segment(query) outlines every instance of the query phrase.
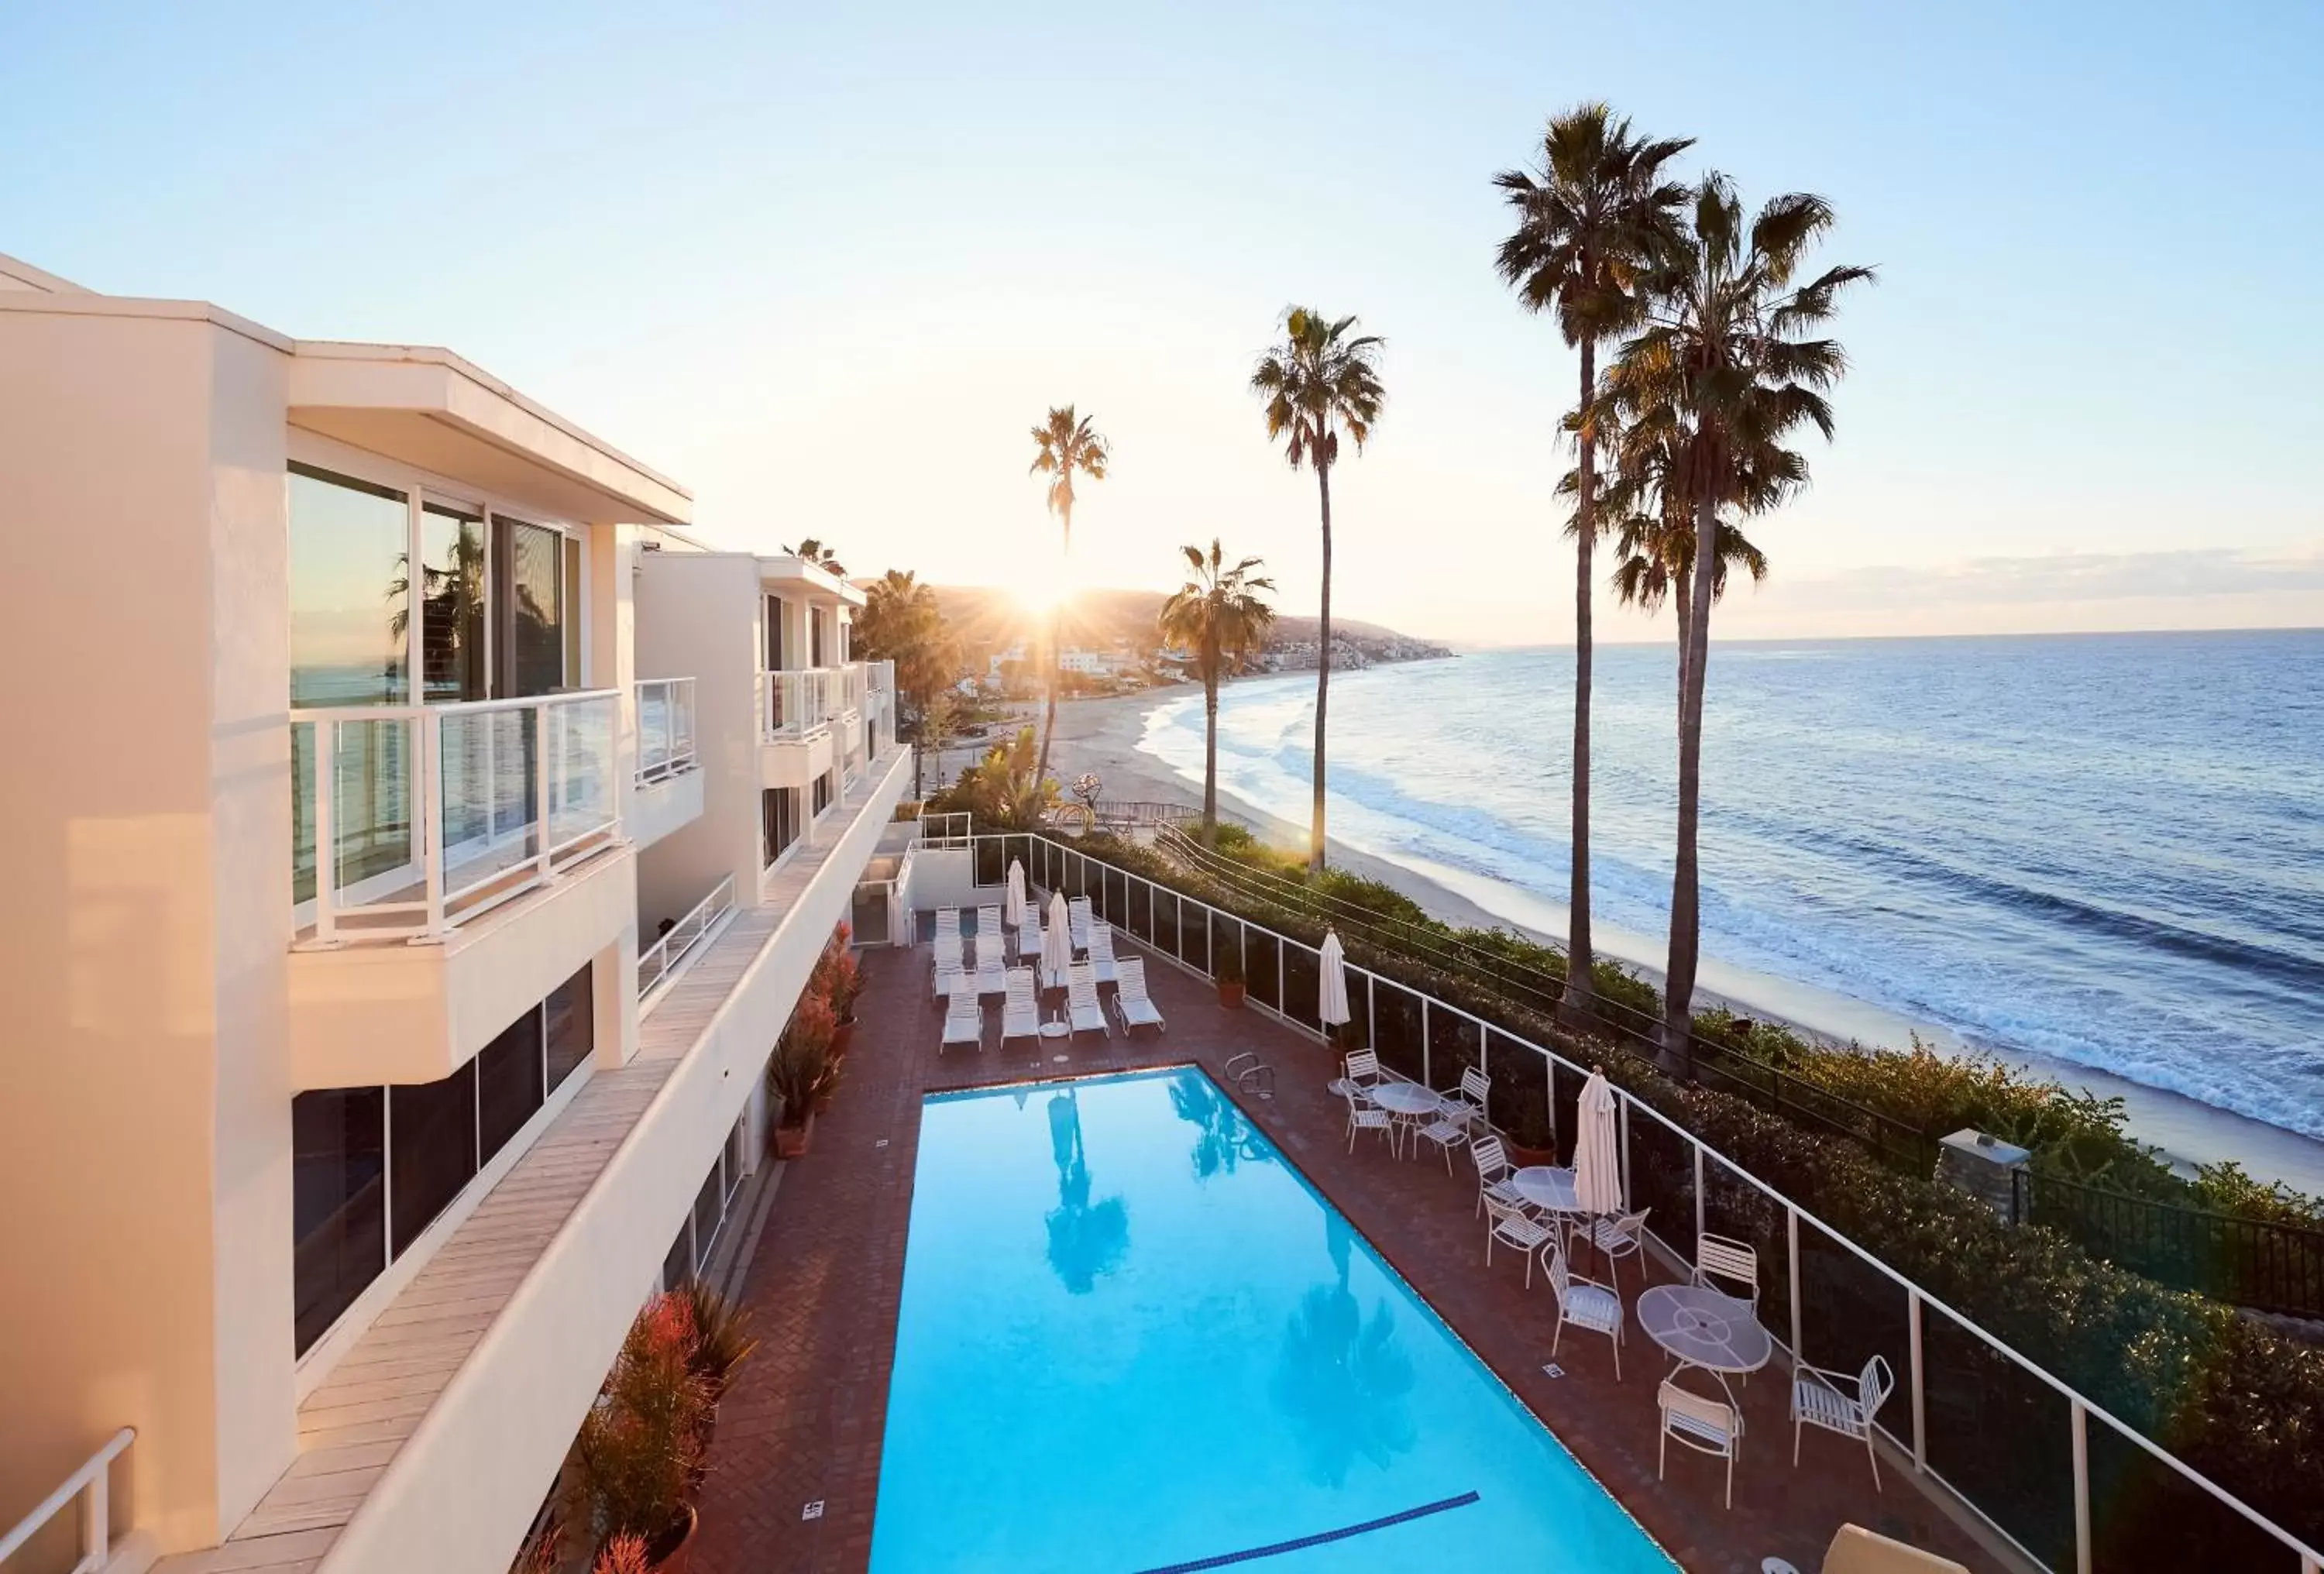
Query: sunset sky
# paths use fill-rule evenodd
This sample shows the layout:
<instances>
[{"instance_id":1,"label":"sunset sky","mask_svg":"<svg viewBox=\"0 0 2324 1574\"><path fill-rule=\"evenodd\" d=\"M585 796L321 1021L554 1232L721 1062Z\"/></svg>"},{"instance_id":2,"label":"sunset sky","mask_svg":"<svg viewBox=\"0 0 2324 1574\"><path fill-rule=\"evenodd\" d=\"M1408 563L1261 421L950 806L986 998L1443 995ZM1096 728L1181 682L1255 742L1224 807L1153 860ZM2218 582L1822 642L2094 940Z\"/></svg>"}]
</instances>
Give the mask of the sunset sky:
<instances>
[{"instance_id":1,"label":"sunset sky","mask_svg":"<svg viewBox=\"0 0 2324 1574\"><path fill-rule=\"evenodd\" d=\"M1294 611L1315 595L1314 485L1268 449L1246 379L1286 303L1309 301L1386 336L1389 405L1371 449L1337 477L1339 607L1415 632L1484 644L1570 639L1571 560L1553 498L1555 419L1574 395L1572 356L1493 276L1491 249L1508 224L1489 177L1529 156L1549 112L1601 96L1656 134L1687 135L1751 198L1807 188L1838 205L1831 259L1880 266L1839 326L1855 364L1810 496L1754 528L1775 577L1721 609L1726 631L1765 636L2324 623L2324 506L2305 462L2323 415L2316 88L2324 10L2298 4L2186 14L2144 5L1953 5L1914 17L1890 7L1563 7L1175 5L1110 17L1054 7L513 7L408 4L365 22L342 7L8 7L0 24L0 250L106 292L208 299L296 336L444 343L694 490L704 535L739 547L823 537L859 572L907 566L938 582L1005 583L1025 556L1053 550L1026 430L1053 401L1094 412L1117 456L1076 517L1079 578L1164 586L1182 540L1265 555ZM1610 638L1656 638L1668 629L1622 617Z\"/></svg>"}]
</instances>

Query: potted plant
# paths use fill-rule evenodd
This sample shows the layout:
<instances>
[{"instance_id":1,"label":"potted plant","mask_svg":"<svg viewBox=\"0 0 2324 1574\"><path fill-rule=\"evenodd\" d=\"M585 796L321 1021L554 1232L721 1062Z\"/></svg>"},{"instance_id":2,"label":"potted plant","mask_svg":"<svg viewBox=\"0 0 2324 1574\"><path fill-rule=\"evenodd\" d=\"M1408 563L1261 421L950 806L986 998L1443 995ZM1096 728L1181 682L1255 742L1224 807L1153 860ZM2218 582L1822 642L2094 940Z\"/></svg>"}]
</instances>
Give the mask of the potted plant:
<instances>
[{"instance_id":1,"label":"potted plant","mask_svg":"<svg viewBox=\"0 0 2324 1574\"><path fill-rule=\"evenodd\" d=\"M599 1398L585 1416L569 1460L568 1485L577 1516L599 1534L601 1550L610 1550L624 1535L641 1542L647 1568L667 1567L690 1540L696 1523L690 1495L698 1482L711 1400L695 1367L697 1343L690 1303L684 1296L671 1293L656 1297L634 1321ZM633 1550L622 1554L636 1563Z\"/></svg>"},{"instance_id":2,"label":"potted plant","mask_svg":"<svg viewBox=\"0 0 2324 1574\"><path fill-rule=\"evenodd\" d=\"M1508 1132L1507 1150L1511 1164L1519 1167L1553 1164L1555 1158L1553 1136L1548 1118L1547 1094L1543 1088L1522 1083L1510 1091L1510 1123Z\"/></svg>"},{"instance_id":3,"label":"potted plant","mask_svg":"<svg viewBox=\"0 0 2324 1574\"><path fill-rule=\"evenodd\" d=\"M802 1156L807 1153L815 1115L826 1101L837 1081L838 1065L831 1052L838 1021L828 999L810 992L802 994L766 1071L769 1091L781 1101L781 1113L774 1133L776 1156L787 1159Z\"/></svg>"},{"instance_id":4,"label":"potted plant","mask_svg":"<svg viewBox=\"0 0 2324 1574\"><path fill-rule=\"evenodd\" d=\"M863 988L862 970L852 949L852 928L844 920L837 927L814 968L807 988L808 992L819 995L832 1007L837 1023L831 1051L834 1060L844 1058L851 1044L855 1017L854 1008Z\"/></svg>"},{"instance_id":5,"label":"potted plant","mask_svg":"<svg viewBox=\"0 0 2324 1574\"><path fill-rule=\"evenodd\" d=\"M1239 946L1231 946L1222 950L1215 960L1214 979L1220 1003L1231 1010L1243 1008L1246 995L1246 984Z\"/></svg>"}]
</instances>

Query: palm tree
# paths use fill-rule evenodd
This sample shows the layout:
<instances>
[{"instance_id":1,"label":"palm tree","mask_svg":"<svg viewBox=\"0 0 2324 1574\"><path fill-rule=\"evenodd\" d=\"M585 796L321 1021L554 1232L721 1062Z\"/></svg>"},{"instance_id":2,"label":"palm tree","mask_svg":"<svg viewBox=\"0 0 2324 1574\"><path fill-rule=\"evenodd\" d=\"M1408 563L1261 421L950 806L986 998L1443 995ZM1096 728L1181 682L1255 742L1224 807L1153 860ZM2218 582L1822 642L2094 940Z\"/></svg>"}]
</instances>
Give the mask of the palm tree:
<instances>
[{"instance_id":1,"label":"palm tree","mask_svg":"<svg viewBox=\"0 0 2324 1574\"><path fill-rule=\"evenodd\" d=\"M1264 566L1259 557L1245 557L1228 568L1216 538L1206 556L1197 545L1182 547L1190 572L1185 584L1162 603L1157 621L1160 636L1171 645L1193 651L1204 690L1206 731L1203 838L1205 848L1215 847L1217 815L1216 740L1219 685L1227 669L1262 649L1276 615L1258 593L1274 591L1272 580L1255 572Z\"/></svg>"},{"instance_id":2,"label":"palm tree","mask_svg":"<svg viewBox=\"0 0 2324 1574\"><path fill-rule=\"evenodd\" d=\"M1662 167L1692 143L1690 139L1651 141L1632 134L1628 119L1615 116L1604 103L1585 103L1549 121L1536 170L1505 170L1494 179L1519 216L1517 227L1499 245L1497 268L1528 311L1554 311L1563 341L1580 350L1579 401L1568 421L1579 449L1574 526L1577 553L1568 962L1559 1015L1577 1026L1591 1018L1594 995L1590 876L1591 711L1593 653L1593 548L1600 529L1595 506L1598 424L1592 418L1598 344L1637 325L1640 306L1634 285L1651 255L1669 241L1684 188L1661 180Z\"/></svg>"},{"instance_id":3,"label":"palm tree","mask_svg":"<svg viewBox=\"0 0 2324 1574\"><path fill-rule=\"evenodd\" d=\"M1074 478L1077 472L1093 481L1105 479L1110 453L1108 441L1093 428L1093 417L1077 417L1074 406L1051 407L1044 423L1030 428L1038 450L1028 474L1051 476L1046 494L1047 506L1061 520L1063 555L1070 554L1072 514L1075 500ZM1036 778L1046 777L1054 733L1060 673L1058 641L1058 607L1053 604L1048 610L1046 713Z\"/></svg>"},{"instance_id":4,"label":"palm tree","mask_svg":"<svg viewBox=\"0 0 2324 1574\"><path fill-rule=\"evenodd\" d=\"M1683 491L1669 485L1668 449L1655 448L1649 456L1651 466L1640 473L1619 471L1609 476L1600 500L1603 531L1613 534L1618 560L1609 578L1619 602L1654 614L1667 599L1674 602L1679 631L1678 690L1683 694L1687 667L1684 631L1689 626L1692 598L1691 572L1694 538L1691 510ZM1756 584L1764 581L1769 569L1766 557L1723 512L1718 534L1721 558L1715 570L1714 598L1723 596L1730 569L1742 568ZM1560 488L1570 492L1578 483L1570 472Z\"/></svg>"},{"instance_id":5,"label":"palm tree","mask_svg":"<svg viewBox=\"0 0 2324 1574\"><path fill-rule=\"evenodd\" d=\"M1250 380L1250 388L1262 396L1268 439L1283 438L1291 467L1311 466L1318 478L1322 535L1322 568L1314 748L1310 872L1321 874L1326 858L1326 721L1331 652L1332 521L1330 473L1339 456L1340 435L1344 430L1360 455L1386 399L1377 364L1385 341L1377 336L1351 336L1357 318L1327 318L1312 308L1292 307L1282 316L1283 338L1263 355Z\"/></svg>"},{"instance_id":6,"label":"palm tree","mask_svg":"<svg viewBox=\"0 0 2324 1574\"><path fill-rule=\"evenodd\" d=\"M960 649L945 623L933 588L918 581L913 572L891 569L866 588L864 606L853 621L857 659L895 661L897 688L910 707L909 736L915 750L915 799L921 796L923 755L927 747L942 748L950 713L948 693L960 670Z\"/></svg>"},{"instance_id":7,"label":"palm tree","mask_svg":"<svg viewBox=\"0 0 2324 1574\"><path fill-rule=\"evenodd\" d=\"M844 577L846 571L829 546L814 538L801 539L796 547L784 548L787 554L797 557L810 566L820 568L836 577Z\"/></svg>"},{"instance_id":8,"label":"palm tree","mask_svg":"<svg viewBox=\"0 0 2324 1574\"><path fill-rule=\"evenodd\" d=\"M1769 199L1748 222L1730 180L1716 172L1704 176L1693 194L1682 235L1640 283L1649 307L1642 328L1626 341L1608 378L1610 407L1622 419L1625 469L1658 447L1669 449L1671 477L1691 506L1694 538L1679 723L1679 805L1663 1036L1665 1063L1683 1076L1692 1074L1691 1003L1699 962L1700 923L1697 833L1703 701L1717 567L1727 557L1720 538L1721 511L1769 511L1807 483L1807 459L1785 443L1804 425L1831 438L1834 424L1827 393L1846 372L1846 356L1836 340L1812 336L1833 318L1841 290L1872 277L1867 267L1841 266L1797 282L1809 253L1835 221L1828 202L1798 192Z\"/></svg>"}]
</instances>

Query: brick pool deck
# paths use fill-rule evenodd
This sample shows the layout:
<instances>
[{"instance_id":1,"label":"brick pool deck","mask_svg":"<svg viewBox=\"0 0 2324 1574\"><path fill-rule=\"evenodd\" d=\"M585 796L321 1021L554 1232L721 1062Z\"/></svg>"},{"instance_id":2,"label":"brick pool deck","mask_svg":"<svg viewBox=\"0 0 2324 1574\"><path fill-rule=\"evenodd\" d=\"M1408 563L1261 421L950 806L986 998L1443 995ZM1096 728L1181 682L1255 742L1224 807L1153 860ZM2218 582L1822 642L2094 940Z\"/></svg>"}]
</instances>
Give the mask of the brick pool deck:
<instances>
[{"instance_id":1,"label":"brick pool deck","mask_svg":"<svg viewBox=\"0 0 2324 1574\"><path fill-rule=\"evenodd\" d=\"M810 1155L785 1169L743 1285L761 1345L721 1407L688 1574L841 1574L868 1566L923 1093L932 1091L1190 1063L1217 1073L1231 1054L1255 1050L1278 1071L1275 1100L1241 1100L1243 1109L1670 1554L1689 1570L1757 1573L1771 1555L1813 1574L1837 1526L1850 1521L1983 1569L2004 1569L1889 1459L1877 1496L1860 1448L1829 1433L1808 1432L1799 1468L1792 1467L1786 1381L1774 1367L1741 1389L1747 1422L1730 1512L1721 1507L1722 1464L1674 1446L1668 1481L1657 1481L1655 1386L1665 1363L1631 1321L1619 1384L1603 1336L1572 1331L1559 1349L1563 1379L1545 1376L1555 1302L1538 1275L1530 1292L1513 1252L1484 1266L1472 1174L1460 1155L1452 1178L1433 1154L1397 1163L1370 1137L1346 1152L1343 1107L1324 1090L1331 1056L1325 1047L1259 1013L1221 1008L1207 983L1149 961L1149 989L1169 1021L1167 1035L1073 1042L1070 1067L1050 1063L1061 1040L994 1047L998 1008L988 1008L985 1046L938 1056L940 1015L927 997L927 947L866 953L866 987L841 1089L815 1129ZM1624 1263L1626 1302L1636 1294L1636 1262ZM803 1520L804 1505L820 1500L820 1518Z\"/></svg>"}]
</instances>

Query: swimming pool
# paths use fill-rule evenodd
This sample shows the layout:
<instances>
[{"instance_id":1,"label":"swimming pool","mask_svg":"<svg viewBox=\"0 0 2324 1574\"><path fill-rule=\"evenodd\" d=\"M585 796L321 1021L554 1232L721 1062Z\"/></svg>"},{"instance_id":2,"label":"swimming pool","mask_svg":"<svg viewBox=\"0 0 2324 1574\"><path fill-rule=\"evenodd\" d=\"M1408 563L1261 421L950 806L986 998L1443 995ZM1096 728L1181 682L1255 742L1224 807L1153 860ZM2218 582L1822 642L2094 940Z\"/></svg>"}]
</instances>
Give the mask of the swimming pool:
<instances>
[{"instance_id":1,"label":"swimming pool","mask_svg":"<svg viewBox=\"0 0 2324 1574\"><path fill-rule=\"evenodd\" d=\"M872 1553L874 1574L930 1570L1142 1571L1228 1568L1264 1574L1476 1568L1609 1571L1671 1570L1673 1563L1197 1069L1188 1069L930 1097L924 1105Z\"/></svg>"}]
</instances>

